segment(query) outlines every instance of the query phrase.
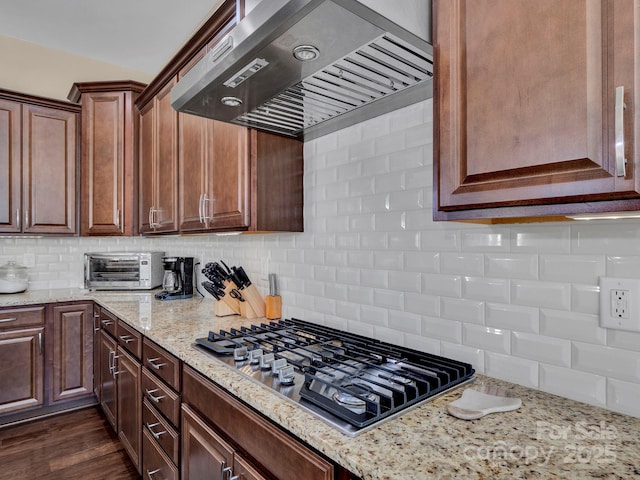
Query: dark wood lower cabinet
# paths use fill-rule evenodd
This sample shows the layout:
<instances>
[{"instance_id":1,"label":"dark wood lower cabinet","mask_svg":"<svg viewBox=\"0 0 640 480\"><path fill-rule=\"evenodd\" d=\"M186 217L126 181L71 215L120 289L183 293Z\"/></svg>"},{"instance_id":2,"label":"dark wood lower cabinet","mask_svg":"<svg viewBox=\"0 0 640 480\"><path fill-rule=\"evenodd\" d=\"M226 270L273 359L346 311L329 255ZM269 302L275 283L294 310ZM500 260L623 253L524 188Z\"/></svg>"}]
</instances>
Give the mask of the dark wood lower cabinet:
<instances>
[{"instance_id":1,"label":"dark wood lower cabinet","mask_svg":"<svg viewBox=\"0 0 640 480\"><path fill-rule=\"evenodd\" d=\"M58 305L52 306L52 329L53 361L50 398L51 403L92 395L93 391L93 303Z\"/></svg>"},{"instance_id":2,"label":"dark wood lower cabinet","mask_svg":"<svg viewBox=\"0 0 640 480\"><path fill-rule=\"evenodd\" d=\"M167 480L179 480L180 476L177 467L173 464L169 458L162 450L158 444L154 442L149 431L143 430L143 453L144 465L142 475L144 480L156 480L160 479ZM202 477L214 479L218 477L209 472L208 477Z\"/></svg>"},{"instance_id":3,"label":"dark wood lower cabinet","mask_svg":"<svg viewBox=\"0 0 640 480\"><path fill-rule=\"evenodd\" d=\"M225 469L232 469L234 454L234 449L217 434L187 406L183 404L182 411L182 480L204 480L217 477L213 472L220 472L219 478L225 478Z\"/></svg>"},{"instance_id":4,"label":"dark wood lower cabinet","mask_svg":"<svg viewBox=\"0 0 640 480\"><path fill-rule=\"evenodd\" d=\"M44 326L31 328L15 329L0 332L0 414L12 412L23 409L37 407L44 404L44 355L43 348Z\"/></svg>"},{"instance_id":5,"label":"dark wood lower cabinet","mask_svg":"<svg viewBox=\"0 0 640 480\"><path fill-rule=\"evenodd\" d=\"M276 478L280 480L333 480L336 469L333 464L326 460L248 407L209 380L205 378L189 367L183 369L183 448L182 452L183 480L206 478L197 476L185 476L185 469L200 468L200 462L216 465L216 460L207 459L207 449L211 450L213 440L204 440L205 425L218 436L233 440L234 446L232 452L240 451L249 453L251 463L268 473L264 478ZM194 427L193 411L197 411L201 419L199 427ZM233 457L225 459L227 465L232 466ZM195 460L189 458L195 453ZM232 476L238 474L234 471Z\"/></svg>"},{"instance_id":6,"label":"dark wood lower cabinet","mask_svg":"<svg viewBox=\"0 0 640 480\"><path fill-rule=\"evenodd\" d=\"M116 380L113 374L114 363L114 359L117 349L117 345L114 339L102 329L99 336L99 346L95 346L100 349L100 385L101 395L100 404L107 419L113 428L116 429L116 415L117 411L116 398Z\"/></svg>"},{"instance_id":7,"label":"dark wood lower cabinet","mask_svg":"<svg viewBox=\"0 0 640 480\"><path fill-rule=\"evenodd\" d=\"M141 445L142 406L140 381L141 375L141 365L139 361L118 346L114 372L116 377L117 419L117 431L120 439L136 468L140 471L141 463L140 455Z\"/></svg>"}]
</instances>

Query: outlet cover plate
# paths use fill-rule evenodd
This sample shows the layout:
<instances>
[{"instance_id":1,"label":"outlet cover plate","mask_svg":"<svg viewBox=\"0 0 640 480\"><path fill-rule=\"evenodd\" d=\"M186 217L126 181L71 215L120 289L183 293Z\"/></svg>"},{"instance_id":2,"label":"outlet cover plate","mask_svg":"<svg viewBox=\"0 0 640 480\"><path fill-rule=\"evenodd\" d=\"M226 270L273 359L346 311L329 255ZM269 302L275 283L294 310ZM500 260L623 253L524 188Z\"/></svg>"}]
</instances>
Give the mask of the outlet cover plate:
<instances>
[{"instance_id":1,"label":"outlet cover plate","mask_svg":"<svg viewBox=\"0 0 640 480\"><path fill-rule=\"evenodd\" d=\"M604 277L600 277L599 281L600 289L600 327L607 328L640 332L640 279Z\"/></svg>"}]
</instances>

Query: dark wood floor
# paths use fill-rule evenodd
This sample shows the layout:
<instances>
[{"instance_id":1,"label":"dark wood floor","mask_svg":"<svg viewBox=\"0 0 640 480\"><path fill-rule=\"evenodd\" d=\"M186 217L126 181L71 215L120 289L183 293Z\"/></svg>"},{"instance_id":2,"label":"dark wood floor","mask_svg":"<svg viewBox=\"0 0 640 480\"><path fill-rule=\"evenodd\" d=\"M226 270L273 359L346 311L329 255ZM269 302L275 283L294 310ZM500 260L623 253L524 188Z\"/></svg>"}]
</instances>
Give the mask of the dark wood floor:
<instances>
[{"instance_id":1,"label":"dark wood floor","mask_svg":"<svg viewBox=\"0 0 640 480\"><path fill-rule=\"evenodd\" d=\"M48 479L53 480L131 480L140 478L112 429L97 406L83 409L28 423L0 429L0 478L14 480Z\"/></svg>"}]
</instances>

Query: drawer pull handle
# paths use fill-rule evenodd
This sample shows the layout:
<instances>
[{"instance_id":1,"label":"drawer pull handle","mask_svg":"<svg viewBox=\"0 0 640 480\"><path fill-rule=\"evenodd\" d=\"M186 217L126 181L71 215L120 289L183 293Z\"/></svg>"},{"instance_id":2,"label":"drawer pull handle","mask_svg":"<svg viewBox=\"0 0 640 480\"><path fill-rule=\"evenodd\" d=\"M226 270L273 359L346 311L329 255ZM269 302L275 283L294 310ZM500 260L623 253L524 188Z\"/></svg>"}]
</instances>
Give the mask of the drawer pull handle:
<instances>
[{"instance_id":1,"label":"drawer pull handle","mask_svg":"<svg viewBox=\"0 0 640 480\"><path fill-rule=\"evenodd\" d=\"M2 319L1 318L0 323L3 323L15 321L18 319L15 317L9 317L11 318Z\"/></svg>"},{"instance_id":2,"label":"drawer pull handle","mask_svg":"<svg viewBox=\"0 0 640 480\"><path fill-rule=\"evenodd\" d=\"M146 423L146 426L149 431L153 437L157 440L159 439L162 434L166 434L168 432L166 431L154 432L153 428L161 424L157 422L152 424Z\"/></svg>"},{"instance_id":3,"label":"drawer pull handle","mask_svg":"<svg viewBox=\"0 0 640 480\"><path fill-rule=\"evenodd\" d=\"M111 320L103 320L101 321L102 325L107 326L112 325L114 322Z\"/></svg>"},{"instance_id":4,"label":"drawer pull handle","mask_svg":"<svg viewBox=\"0 0 640 480\"><path fill-rule=\"evenodd\" d=\"M127 344L132 342L135 341L135 338L129 335L123 335L119 336L120 340Z\"/></svg>"},{"instance_id":5,"label":"drawer pull handle","mask_svg":"<svg viewBox=\"0 0 640 480\"><path fill-rule=\"evenodd\" d=\"M615 147L616 169L616 173L618 177L624 177L626 174L626 166L627 160L625 156L624 116L624 111L626 107L624 100L624 86L618 86L615 91L615 123L614 127L615 131Z\"/></svg>"},{"instance_id":6,"label":"drawer pull handle","mask_svg":"<svg viewBox=\"0 0 640 480\"><path fill-rule=\"evenodd\" d=\"M148 468L146 471L148 479L149 480L153 480L153 475L159 472L160 472L161 469L157 469L150 471Z\"/></svg>"},{"instance_id":7,"label":"drawer pull handle","mask_svg":"<svg viewBox=\"0 0 640 480\"><path fill-rule=\"evenodd\" d=\"M165 363L154 363L162 359L159 357L155 357L157 358L147 358L147 362L150 366L156 370L160 370L160 369L168 364Z\"/></svg>"},{"instance_id":8,"label":"drawer pull handle","mask_svg":"<svg viewBox=\"0 0 640 480\"><path fill-rule=\"evenodd\" d=\"M155 389L151 390L145 389L145 392L151 400L155 403L160 403L161 399L167 397L163 395L159 396L155 396L152 394L161 390L159 389Z\"/></svg>"}]
</instances>

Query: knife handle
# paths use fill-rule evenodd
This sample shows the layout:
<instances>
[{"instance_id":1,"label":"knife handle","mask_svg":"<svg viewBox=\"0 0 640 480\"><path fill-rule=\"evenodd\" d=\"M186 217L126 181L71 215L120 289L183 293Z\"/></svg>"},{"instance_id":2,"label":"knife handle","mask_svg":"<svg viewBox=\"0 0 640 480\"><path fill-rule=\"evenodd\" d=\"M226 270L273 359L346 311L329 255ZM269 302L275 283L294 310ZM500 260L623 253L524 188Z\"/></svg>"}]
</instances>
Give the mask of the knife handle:
<instances>
[{"instance_id":1,"label":"knife handle","mask_svg":"<svg viewBox=\"0 0 640 480\"><path fill-rule=\"evenodd\" d=\"M269 295L265 297L266 309L266 319L280 319L281 317L282 301L281 296L277 295Z\"/></svg>"}]
</instances>

